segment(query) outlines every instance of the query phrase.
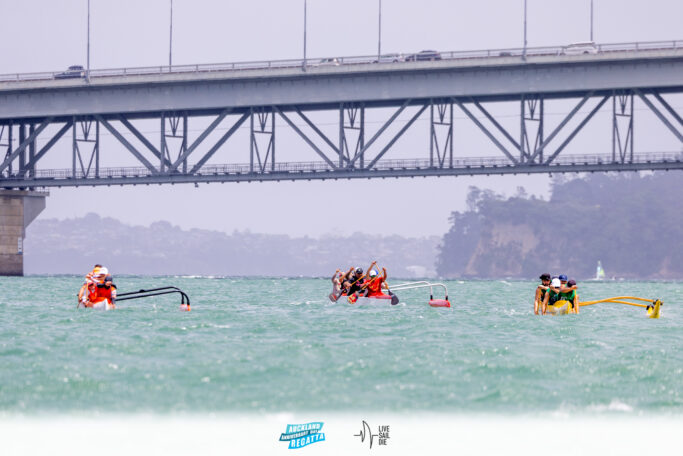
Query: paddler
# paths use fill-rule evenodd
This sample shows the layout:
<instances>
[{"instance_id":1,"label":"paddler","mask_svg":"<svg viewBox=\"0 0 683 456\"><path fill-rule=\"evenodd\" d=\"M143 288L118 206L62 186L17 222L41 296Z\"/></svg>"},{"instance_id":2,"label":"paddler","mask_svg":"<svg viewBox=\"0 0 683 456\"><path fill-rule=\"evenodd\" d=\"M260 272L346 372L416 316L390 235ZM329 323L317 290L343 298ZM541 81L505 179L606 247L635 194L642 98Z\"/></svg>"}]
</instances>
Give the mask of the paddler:
<instances>
[{"instance_id":1,"label":"paddler","mask_svg":"<svg viewBox=\"0 0 683 456\"><path fill-rule=\"evenodd\" d=\"M365 291L364 295L368 297L379 296L383 295L382 289L387 287L386 283L387 275L386 269L382 268L384 274L379 275L378 271L374 268L369 271L369 279L364 285Z\"/></svg>"},{"instance_id":2,"label":"paddler","mask_svg":"<svg viewBox=\"0 0 683 456\"><path fill-rule=\"evenodd\" d=\"M347 300L351 303L355 303L360 293L365 290L365 285L367 282L366 275L363 274L363 269L359 267L355 269L355 270L350 282L347 293L348 297ZM368 271L372 270L375 265L376 267L376 260L368 267Z\"/></svg>"},{"instance_id":3,"label":"paddler","mask_svg":"<svg viewBox=\"0 0 683 456\"><path fill-rule=\"evenodd\" d=\"M550 283L543 300L542 307L542 313L544 316L547 312L548 305L551 305L560 300L560 291L561 283L559 278L553 278Z\"/></svg>"},{"instance_id":4,"label":"paddler","mask_svg":"<svg viewBox=\"0 0 683 456\"><path fill-rule=\"evenodd\" d=\"M362 290L365 279L365 275L363 273L363 268L357 267L347 282L348 283L347 292L348 295L351 295L356 292ZM374 262L371 266L374 266Z\"/></svg>"},{"instance_id":5,"label":"paddler","mask_svg":"<svg viewBox=\"0 0 683 456\"><path fill-rule=\"evenodd\" d=\"M332 292L328 296L332 302L336 302L342 294L342 280L345 275L341 273L340 269L336 269L336 270L331 279L333 285Z\"/></svg>"},{"instance_id":6,"label":"paddler","mask_svg":"<svg viewBox=\"0 0 683 456\"><path fill-rule=\"evenodd\" d=\"M566 280L568 278L564 275L561 275L560 278L561 283L560 292L560 298L569 301L572 305L572 309L573 313L578 314L579 312L579 300L578 295L576 291L578 288L574 279ZM563 277L566 281L564 282L562 281Z\"/></svg>"},{"instance_id":7,"label":"paddler","mask_svg":"<svg viewBox=\"0 0 683 456\"><path fill-rule=\"evenodd\" d=\"M104 279L103 283L97 284L97 296L98 300L106 299L109 305L115 308L116 293L117 287L113 283L113 277L110 275L106 275Z\"/></svg>"},{"instance_id":8,"label":"paddler","mask_svg":"<svg viewBox=\"0 0 683 456\"><path fill-rule=\"evenodd\" d=\"M79 305L80 303L85 307L91 307L93 302L95 302L97 297L97 285L104 282L104 279L109 271L100 264L96 264L91 272L87 273L85 277L85 281L78 294Z\"/></svg>"},{"instance_id":9,"label":"paddler","mask_svg":"<svg viewBox=\"0 0 683 456\"><path fill-rule=\"evenodd\" d=\"M116 286L112 284L112 279L107 268L97 263L91 272L85 275L85 282L81 288L78 295L79 304L85 307L92 307L96 303L105 300L113 307L116 294Z\"/></svg>"},{"instance_id":10,"label":"paddler","mask_svg":"<svg viewBox=\"0 0 683 456\"><path fill-rule=\"evenodd\" d=\"M534 304L534 314L538 315L547 291L550 284L551 278L550 273L544 273L539 277L542 284L538 285L535 293Z\"/></svg>"}]
</instances>

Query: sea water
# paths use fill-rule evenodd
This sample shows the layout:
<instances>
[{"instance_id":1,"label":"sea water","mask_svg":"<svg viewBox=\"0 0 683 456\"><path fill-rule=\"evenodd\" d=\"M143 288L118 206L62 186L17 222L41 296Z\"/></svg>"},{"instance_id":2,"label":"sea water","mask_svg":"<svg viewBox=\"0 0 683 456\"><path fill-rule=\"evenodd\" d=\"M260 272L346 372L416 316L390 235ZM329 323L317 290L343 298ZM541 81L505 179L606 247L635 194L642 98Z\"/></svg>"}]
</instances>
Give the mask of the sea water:
<instances>
[{"instance_id":1,"label":"sea water","mask_svg":"<svg viewBox=\"0 0 683 456\"><path fill-rule=\"evenodd\" d=\"M683 410L683 315L681 308L683 282L628 282L579 283L582 300L624 295L663 299L662 318L649 320L644 309L616 304L601 304L583 308L580 315L554 317L533 315L534 281L447 281L452 308L429 308L429 290L400 291L401 304L358 307L326 299L331 287L329 279L214 278L202 277L117 277L118 292L177 285L191 297L192 312L179 311L180 297L173 295L120 302L115 312L76 309L76 294L82 282L82 276L32 276L20 278L0 277L0 412L7 416L29 417L55 413L118 414L238 413L249 414L349 412L398 413L404 412L514 415L541 412L565 414L618 415L680 415Z\"/></svg>"}]
</instances>

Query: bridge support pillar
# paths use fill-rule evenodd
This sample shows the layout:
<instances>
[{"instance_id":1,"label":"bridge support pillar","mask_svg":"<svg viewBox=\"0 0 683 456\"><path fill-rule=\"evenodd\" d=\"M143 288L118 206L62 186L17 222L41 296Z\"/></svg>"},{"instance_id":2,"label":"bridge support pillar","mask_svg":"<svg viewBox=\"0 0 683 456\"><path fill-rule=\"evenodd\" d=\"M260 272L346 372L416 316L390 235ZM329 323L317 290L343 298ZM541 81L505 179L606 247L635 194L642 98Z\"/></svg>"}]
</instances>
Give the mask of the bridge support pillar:
<instances>
[{"instance_id":1,"label":"bridge support pillar","mask_svg":"<svg viewBox=\"0 0 683 456\"><path fill-rule=\"evenodd\" d=\"M46 205L47 192L16 190L0 190L0 276L23 276L23 244L26 228L44 209Z\"/></svg>"}]
</instances>

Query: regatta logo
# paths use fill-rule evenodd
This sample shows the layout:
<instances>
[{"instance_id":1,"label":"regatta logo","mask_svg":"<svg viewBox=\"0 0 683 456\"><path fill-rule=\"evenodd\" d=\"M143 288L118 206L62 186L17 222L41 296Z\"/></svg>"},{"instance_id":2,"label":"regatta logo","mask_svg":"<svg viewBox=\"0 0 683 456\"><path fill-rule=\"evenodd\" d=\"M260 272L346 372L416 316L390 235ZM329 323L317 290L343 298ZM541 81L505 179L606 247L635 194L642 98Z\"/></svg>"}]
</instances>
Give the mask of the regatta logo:
<instances>
[{"instance_id":1,"label":"regatta logo","mask_svg":"<svg viewBox=\"0 0 683 456\"><path fill-rule=\"evenodd\" d=\"M361 429L358 434L354 434L355 437L359 437L362 443L368 440L369 448L371 450L376 438L378 445L387 445L387 441L389 438L389 430L390 426L386 425L378 426L377 433L373 434L370 426L367 422L363 420Z\"/></svg>"},{"instance_id":2,"label":"regatta logo","mask_svg":"<svg viewBox=\"0 0 683 456\"><path fill-rule=\"evenodd\" d=\"M289 442L288 449L295 449L302 448L308 445L325 440L325 434L321 431L324 424L323 422L309 422L311 423L299 424L288 424L285 432L281 434L279 441L285 441Z\"/></svg>"}]
</instances>

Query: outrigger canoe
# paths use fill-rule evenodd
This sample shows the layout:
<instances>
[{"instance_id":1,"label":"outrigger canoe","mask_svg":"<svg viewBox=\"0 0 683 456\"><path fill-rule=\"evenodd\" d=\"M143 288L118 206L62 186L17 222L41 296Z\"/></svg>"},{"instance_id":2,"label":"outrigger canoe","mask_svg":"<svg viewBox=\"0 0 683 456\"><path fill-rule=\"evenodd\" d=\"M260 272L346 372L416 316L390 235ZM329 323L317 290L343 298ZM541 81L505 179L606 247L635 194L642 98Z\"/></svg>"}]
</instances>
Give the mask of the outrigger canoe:
<instances>
[{"instance_id":1,"label":"outrigger canoe","mask_svg":"<svg viewBox=\"0 0 683 456\"><path fill-rule=\"evenodd\" d=\"M191 309L189 296L183 291L177 287L169 286L170 287L165 287L150 289L142 289L137 291L124 293L119 293L115 299L115 302L119 302L129 300L176 293L181 294L181 299L180 310L185 311L190 311ZM104 298L93 303L89 302L83 304L81 301L81 293L79 293L78 298L77 308L81 307L90 308L97 310L112 310L116 308L115 303L110 303Z\"/></svg>"},{"instance_id":2,"label":"outrigger canoe","mask_svg":"<svg viewBox=\"0 0 683 456\"><path fill-rule=\"evenodd\" d=\"M446 286L441 283L432 283L425 281L402 283L391 287L391 291L387 294L383 294L374 296L358 296L357 294L349 296L343 295L338 298L338 300L346 298L347 302L354 305L395 305L399 303L399 297L393 292L398 291L421 288L430 288L430 298L428 304L432 307L451 307ZM444 293L444 299L434 299L433 287L439 287L443 289Z\"/></svg>"},{"instance_id":3,"label":"outrigger canoe","mask_svg":"<svg viewBox=\"0 0 683 456\"><path fill-rule=\"evenodd\" d=\"M552 304L547 304L547 313L554 315L564 315L568 314L573 313L572 308L572 302L565 300L559 300Z\"/></svg>"}]
</instances>

